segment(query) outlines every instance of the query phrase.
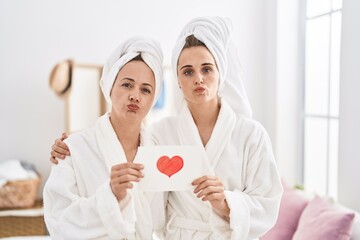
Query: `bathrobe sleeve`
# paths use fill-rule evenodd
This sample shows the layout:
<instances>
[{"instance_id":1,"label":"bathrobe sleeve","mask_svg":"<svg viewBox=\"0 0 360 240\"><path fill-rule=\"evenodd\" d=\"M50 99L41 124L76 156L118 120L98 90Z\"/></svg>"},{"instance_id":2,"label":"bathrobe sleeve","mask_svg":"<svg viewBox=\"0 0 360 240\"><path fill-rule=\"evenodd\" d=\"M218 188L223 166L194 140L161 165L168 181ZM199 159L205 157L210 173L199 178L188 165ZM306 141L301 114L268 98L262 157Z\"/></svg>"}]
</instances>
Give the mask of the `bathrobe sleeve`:
<instances>
[{"instance_id":1,"label":"bathrobe sleeve","mask_svg":"<svg viewBox=\"0 0 360 240\"><path fill-rule=\"evenodd\" d=\"M258 126L245 143L245 148L241 147L243 151L245 165L242 174L242 180L239 176L239 181L244 181L244 189L230 189L225 192L227 202L230 209L230 224L231 232L228 237L232 239L255 239L259 237L269 230L276 222L282 194L282 187L272 150L271 142L265 130L262 126ZM221 226L225 226L225 221L212 210L210 220L215 229L216 233L220 236L225 236Z\"/></svg>"},{"instance_id":2,"label":"bathrobe sleeve","mask_svg":"<svg viewBox=\"0 0 360 240\"><path fill-rule=\"evenodd\" d=\"M89 197L80 197L79 191L72 162L69 156L66 160L60 161L58 165L54 165L48 180L44 188L44 200L45 220L52 239L125 239L133 239L135 232L135 218L133 206L131 203L131 194L127 194L127 197L119 204L111 189L109 181L106 182L97 189L95 194Z\"/></svg>"}]
</instances>

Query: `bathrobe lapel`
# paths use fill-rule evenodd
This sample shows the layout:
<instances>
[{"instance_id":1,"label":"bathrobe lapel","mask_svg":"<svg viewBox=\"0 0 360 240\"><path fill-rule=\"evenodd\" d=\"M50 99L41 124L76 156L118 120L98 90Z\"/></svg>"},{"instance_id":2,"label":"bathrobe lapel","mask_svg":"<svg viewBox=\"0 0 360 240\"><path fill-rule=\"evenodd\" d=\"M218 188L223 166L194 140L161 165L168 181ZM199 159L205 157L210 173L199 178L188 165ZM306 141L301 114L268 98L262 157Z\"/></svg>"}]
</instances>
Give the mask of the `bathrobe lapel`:
<instances>
[{"instance_id":1,"label":"bathrobe lapel","mask_svg":"<svg viewBox=\"0 0 360 240\"><path fill-rule=\"evenodd\" d=\"M109 173L111 172L111 167L117 164L123 163L127 162L126 156L109 119L109 112L98 119L96 126L96 136L97 142L105 163L106 163ZM137 189L137 185L135 183L132 190L128 191L129 197L133 203L133 208L131 212L136 214L132 216L137 222L136 226L137 238L142 239L149 235L152 230L152 216L151 209L149 208L149 204L152 200L154 196L154 193L147 193L141 192ZM142 126L140 134L140 141L141 145L153 145L150 136L147 132L143 126Z\"/></svg>"},{"instance_id":2,"label":"bathrobe lapel","mask_svg":"<svg viewBox=\"0 0 360 240\"><path fill-rule=\"evenodd\" d=\"M110 115L109 112L98 119L96 126L96 137L99 148L109 171L110 172L112 166L117 164L127 162L126 157L122 147L118 139L109 119Z\"/></svg>"},{"instance_id":3,"label":"bathrobe lapel","mask_svg":"<svg viewBox=\"0 0 360 240\"><path fill-rule=\"evenodd\" d=\"M206 153L212 167L215 168L219 160L221 155L228 143L232 135L236 122L236 116L235 114L225 100L222 100L220 112L211 136L208 142L205 147ZM203 145L197 128L194 121L192 116L187 106L185 105L180 113L177 131L181 145Z\"/></svg>"}]
</instances>

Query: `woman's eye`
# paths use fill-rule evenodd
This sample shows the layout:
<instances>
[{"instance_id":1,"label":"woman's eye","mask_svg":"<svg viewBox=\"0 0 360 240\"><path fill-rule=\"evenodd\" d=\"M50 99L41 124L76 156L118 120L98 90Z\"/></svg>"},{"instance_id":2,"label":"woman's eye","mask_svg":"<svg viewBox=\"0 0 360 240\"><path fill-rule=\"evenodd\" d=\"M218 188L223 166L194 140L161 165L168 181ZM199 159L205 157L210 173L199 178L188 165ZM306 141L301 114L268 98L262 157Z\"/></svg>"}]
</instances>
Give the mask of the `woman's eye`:
<instances>
[{"instance_id":1,"label":"woman's eye","mask_svg":"<svg viewBox=\"0 0 360 240\"><path fill-rule=\"evenodd\" d=\"M124 83L120 85L124 87L126 88L130 88L133 86L129 83Z\"/></svg>"},{"instance_id":2,"label":"woman's eye","mask_svg":"<svg viewBox=\"0 0 360 240\"><path fill-rule=\"evenodd\" d=\"M182 73L184 73L184 75L189 76L194 72L191 70L186 70Z\"/></svg>"},{"instance_id":3,"label":"woman's eye","mask_svg":"<svg viewBox=\"0 0 360 240\"><path fill-rule=\"evenodd\" d=\"M143 93L147 94L151 94L151 90L147 88L143 88L142 91Z\"/></svg>"},{"instance_id":4,"label":"woman's eye","mask_svg":"<svg viewBox=\"0 0 360 240\"><path fill-rule=\"evenodd\" d=\"M201 70L205 73L208 73L212 71L212 69L210 67L206 67Z\"/></svg>"}]
</instances>

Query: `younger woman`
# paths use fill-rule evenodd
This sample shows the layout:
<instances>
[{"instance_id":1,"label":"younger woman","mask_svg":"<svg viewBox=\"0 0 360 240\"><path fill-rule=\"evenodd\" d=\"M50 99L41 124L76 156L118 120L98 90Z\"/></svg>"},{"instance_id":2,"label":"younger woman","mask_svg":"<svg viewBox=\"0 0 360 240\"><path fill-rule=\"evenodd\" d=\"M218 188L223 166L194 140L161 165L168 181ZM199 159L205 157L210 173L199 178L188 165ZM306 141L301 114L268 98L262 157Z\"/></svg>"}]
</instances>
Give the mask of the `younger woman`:
<instances>
[{"instance_id":1,"label":"younger woman","mask_svg":"<svg viewBox=\"0 0 360 240\"><path fill-rule=\"evenodd\" d=\"M191 20L183 29L174 48L172 64L178 80L178 84L184 96L179 116L167 118L153 125L152 136L157 145L199 145L203 146L215 174L211 176L201 176L193 181L194 191L169 192L167 199L167 224L164 230L166 239L229 239L239 240L256 239L262 235L274 225L276 221L282 193L282 187L275 161L270 140L266 131L259 123L251 119L251 110L240 77L240 68L237 53L231 38L231 25L226 19L215 17L205 17Z\"/></svg>"}]
</instances>

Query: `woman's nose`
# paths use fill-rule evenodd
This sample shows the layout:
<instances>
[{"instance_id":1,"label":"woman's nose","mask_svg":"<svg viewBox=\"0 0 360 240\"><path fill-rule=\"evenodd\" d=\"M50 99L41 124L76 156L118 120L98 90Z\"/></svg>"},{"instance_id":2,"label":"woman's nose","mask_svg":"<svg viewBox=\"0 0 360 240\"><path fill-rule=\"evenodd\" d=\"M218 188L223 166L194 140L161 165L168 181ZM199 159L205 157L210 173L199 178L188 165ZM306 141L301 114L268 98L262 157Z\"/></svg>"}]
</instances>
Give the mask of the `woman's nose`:
<instances>
[{"instance_id":1,"label":"woman's nose","mask_svg":"<svg viewBox=\"0 0 360 240\"><path fill-rule=\"evenodd\" d=\"M194 85L198 85L203 84L203 78L202 74L197 74L195 77L194 83L196 84Z\"/></svg>"},{"instance_id":2,"label":"woman's nose","mask_svg":"<svg viewBox=\"0 0 360 240\"><path fill-rule=\"evenodd\" d=\"M129 99L132 103L133 102L139 103L140 101L140 95L135 91L133 92L129 95Z\"/></svg>"}]
</instances>

